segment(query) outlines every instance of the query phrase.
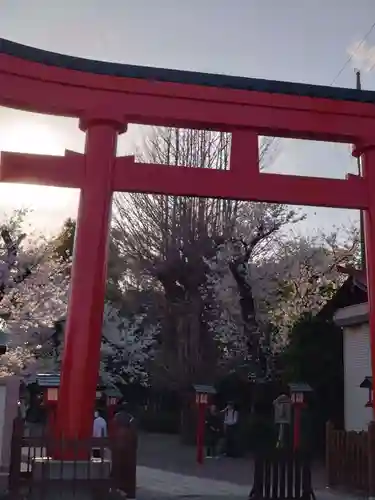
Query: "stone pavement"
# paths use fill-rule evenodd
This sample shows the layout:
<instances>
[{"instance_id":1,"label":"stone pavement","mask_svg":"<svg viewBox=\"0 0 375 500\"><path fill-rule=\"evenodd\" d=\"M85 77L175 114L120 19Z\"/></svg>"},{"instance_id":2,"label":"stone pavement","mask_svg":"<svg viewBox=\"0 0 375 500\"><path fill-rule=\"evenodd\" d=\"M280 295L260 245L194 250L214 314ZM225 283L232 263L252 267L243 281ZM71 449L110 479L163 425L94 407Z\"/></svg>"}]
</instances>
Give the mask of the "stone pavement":
<instances>
[{"instance_id":1,"label":"stone pavement","mask_svg":"<svg viewBox=\"0 0 375 500\"><path fill-rule=\"evenodd\" d=\"M247 500L251 485L237 484L225 481L186 475L142 466L137 467L137 500L171 500L173 499L212 500L216 499L221 500ZM317 500L355 500L362 497L349 496L339 493L334 493L327 489L320 489L315 491Z\"/></svg>"},{"instance_id":2,"label":"stone pavement","mask_svg":"<svg viewBox=\"0 0 375 500\"><path fill-rule=\"evenodd\" d=\"M204 497L205 499L210 497L215 498L223 498L230 497L236 499L246 499L249 493L249 487L225 481L206 478L202 478L141 466L137 467L137 479L138 491L137 498L147 498L146 494L157 495L161 499L163 495L167 498L197 498Z\"/></svg>"},{"instance_id":3,"label":"stone pavement","mask_svg":"<svg viewBox=\"0 0 375 500\"><path fill-rule=\"evenodd\" d=\"M181 446L176 436L149 434L140 434L139 441L137 477L137 500L170 500L174 499L209 500L247 500L253 481L253 463L251 458L208 460L202 465L196 464L194 447ZM325 482L324 469L318 463L313 470L313 484L317 500L355 500L361 497L349 496L340 493L334 493L325 488Z\"/></svg>"}]
</instances>

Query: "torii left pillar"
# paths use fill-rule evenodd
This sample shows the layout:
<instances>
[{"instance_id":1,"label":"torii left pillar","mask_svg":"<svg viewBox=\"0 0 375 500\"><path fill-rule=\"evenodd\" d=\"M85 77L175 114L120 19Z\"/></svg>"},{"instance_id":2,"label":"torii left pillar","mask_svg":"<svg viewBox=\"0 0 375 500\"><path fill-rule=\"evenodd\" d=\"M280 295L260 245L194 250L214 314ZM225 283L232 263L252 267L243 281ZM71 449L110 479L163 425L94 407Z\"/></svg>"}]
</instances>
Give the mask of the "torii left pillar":
<instances>
[{"instance_id":1,"label":"torii left pillar","mask_svg":"<svg viewBox=\"0 0 375 500\"><path fill-rule=\"evenodd\" d=\"M103 305L105 296L108 241L113 189L113 174L115 165L117 140L118 134L127 130L122 120L112 116L99 115L86 117L80 123L80 128L86 132L86 141L84 163L83 186L81 190L75 240L70 292L63 359L61 383L59 394L57 417L57 430L59 435L68 440L85 439L92 437L93 416L95 400L94 396L98 381L98 368L100 361L100 350L103 315ZM69 458L70 450L66 449L63 458Z\"/></svg>"},{"instance_id":2,"label":"torii left pillar","mask_svg":"<svg viewBox=\"0 0 375 500\"><path fill-rule=\"evenodd\" d=\"M113 189L113 175L116 158L117 135L126 129L122 121L115 116L86 117L80 123L80 128L86 132L84 180L80 198L74 249L74 255L72 271L61 380L57 414L57 432L67 439L86 439L92 436L93 417L95 400L91 396L95 393L98 381L98 368L100 361L100 351L103 317L103 305L105 297L108 241Z\"/></svg>"},{"instance_id":3,"label":"torii left pillar","mask_svg":"<svg viewBox=\"0 0 375 500\"><path fill-rule=\"evenodd\" d=\"M139 172L138 168L133 168L134 157L116 158L117 136L126 130L125 119L103 112L84 116L80 123L80 127L86 134L85 155L69 154L63 157L1 152L0 180L7 182L22 182L54 186L79 188L81 190L75 240L62 368L55 429L57 438L63 437L66 442L91 439L92 433L94 408L99 369L103 314L103 306L105 298L108 240L113 190L123 190L129 173ZM56 458L71 459L85 459L88 451L75 446L70 449L64 445L63 450L59 445L55 451Z\"/></svg>"}]
</instances>

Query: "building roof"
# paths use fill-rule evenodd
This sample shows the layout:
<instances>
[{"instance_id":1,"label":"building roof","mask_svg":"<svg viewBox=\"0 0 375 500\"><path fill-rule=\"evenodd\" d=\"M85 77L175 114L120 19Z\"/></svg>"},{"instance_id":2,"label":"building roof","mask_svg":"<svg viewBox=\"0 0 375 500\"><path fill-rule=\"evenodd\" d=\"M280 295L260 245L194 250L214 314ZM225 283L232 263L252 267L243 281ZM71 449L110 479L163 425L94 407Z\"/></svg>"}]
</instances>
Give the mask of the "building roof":
<instances>
[{"instance_id":1,"label":"building roof","mask_svg":"<svg viewBox=\"0 0 375 500\"><path fill-rule=\"evenodd\" d=\"M302 382L298 383L290 383L289 386L290 392L296 393L297 392L302 392L306 393L314 391L313 390L309 384Z\"/></svg>"},{"instance_id":2,"label":"building roof","mask_svg":"<svg viewBox=\"0 0 375 500\"><path fill-rule=\"evenodd\" d=\"M195 385L193 386L194 388L197 393L216 394L216 389L211 385L204 385L198 384L200 385Z\"/></svg>"},{"instance_id":3,"label":"building roof","mask_svg":"<svg viewBox=\"0 0 375 500\"><path fill-rule=\"evenodd\" d=\"M352 267L343 267L339 266L338 269L342 274L346 274L348 277L341 287L337 291L334 295L323 307L317 315L321 318L331 319L337 310L350 306L366 303L368 299L367 294L367 278L365 270L359 270Z\"/></svg>"},{"instance_id":4,"label":"building roof","mask_svg":"<svg viewBox=\"0 0 375 500\"><path fill-rule=\"evenodd\" d=\"M357 269L351 266L345 266L347 267L339 266L338 267L338 271L351 277L355 286L367 292L367 276L366 269Z\"/></svg>"},{"instance_id":5,"label":"building roof","mask_svg":"<svg viewBox=\"0 0 375 500\"><path fill-rule=\"evenodd\" d=\"M29 377L28 384L37 383L41 387L56 388L60 386L60 381L61 377L59 372L53 372L49 373L37 373L34 377ZM103 384L99 380L98 388L101 387L107 395L115 397L117 397L118 393L114 388L105 388ZM107 391L111 393L107 394Z\"/></svg>"}]
</instances>

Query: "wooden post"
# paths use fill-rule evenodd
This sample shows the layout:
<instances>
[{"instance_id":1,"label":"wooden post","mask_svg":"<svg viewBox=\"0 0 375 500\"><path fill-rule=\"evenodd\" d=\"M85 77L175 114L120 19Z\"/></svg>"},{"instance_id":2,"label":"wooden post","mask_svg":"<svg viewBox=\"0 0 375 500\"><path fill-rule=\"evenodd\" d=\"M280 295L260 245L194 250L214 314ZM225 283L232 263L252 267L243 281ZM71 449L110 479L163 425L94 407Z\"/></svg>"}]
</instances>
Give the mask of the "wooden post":
<instances>
[{"instance_id":1,"label":"wooden post","mask_svg":"<svg viewBox=\"0 0 375 500\"><path fill-rule=\"evenodd\" d=\"M197 433L196 437L197 451L197 455L196 459L199 464L203 464L204 458L204 446L205 422L206 404L201 401L198 405L198 414Z\"/></svg>"},{"instance_id":2,"label":"wooden post","mask_svg":"<svg viewBox=\"0 0 375 500\"><path fill-rule=\"evenodd\" d=\"M127 498L132 499L136 498L136 476L137 454L137 431L135 427L130 426L126 427L115 423L114 424L114 432L111 438L112 466L111 475L116 489L126 494Z\"/></svg>"},{"instance_id":3,"label":"wooden post","mask_svg":"<svg viewBox=\"0 0 375 500\"><path fill-rule=\"evenodd\" d=\"M296 403L294 406L294 414L293 435L293 448L294 452L298 451L300 449L301 433L301 412L302 408L300 404Z\"/></svg>"},{"instance_id":4,"label":"wooden post","mask_svg":"<svg viewBox=\"0 0 375 500\"><path fill-rule=\"evenodd\" d=\"M369 500L375 500L375 421L371 421L368 427L368 464L369 468L368 473L369 482L368 487L368 494Z\"/></svg>"},{"instance_id":5,"label":"wooden post","mask_svg":"<svg viewBox=\"0 0 375 500\"><path fill-rule=\"evenodd\" d=\"M331 434L333 429L333 425L329 420L326 424L326 445L325 462L326 476L327 486L329 487L333 486L332 470L331 465L332 467L331 460Z\"/></svg>"},{"instance_id":6,"label":"wooden post","mask_svg":"<svg viewBox=\"0 0 375 500\"><path fill-rule=\"evenodd\" d=\"M12 493L17 494L18 489L20 484L21 472L22 443L24 431L24 422L20 417L16 417L13 424L13 430L11 446L11 453L9 473L9 491Z\"/></svg>"}]
</instances>

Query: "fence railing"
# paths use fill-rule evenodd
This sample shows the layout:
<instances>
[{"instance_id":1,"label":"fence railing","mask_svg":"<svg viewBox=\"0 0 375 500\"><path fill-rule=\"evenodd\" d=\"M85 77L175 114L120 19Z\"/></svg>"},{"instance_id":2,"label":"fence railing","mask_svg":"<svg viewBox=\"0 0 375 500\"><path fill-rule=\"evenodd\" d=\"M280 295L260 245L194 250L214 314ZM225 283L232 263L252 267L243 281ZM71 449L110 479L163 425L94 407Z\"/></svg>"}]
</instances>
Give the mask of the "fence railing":
<instances>
[{"instance_id":1,"label":"fence railing","mask_svg":"<svg viewBox=\"0 0 375 500\"><path fill-rule=\"evenodd\" d=\"M11 458L9 474L9 492L18 495L41 495L52 494L54 499L59 494L58 498L82 498L83 490L90 494L90 498L110 498L110 492L122 491L127 494L127 498L135 498L136 488L136 458L137 442L136 431L132 429L119 429L112 438L93 438L86 440L69 440L62 438L54 438L48 433L44 432L39 435L25 436L23 422L19 419L15 419L12 439Z\"/></svg>"},{"instance_id":2,"label":"fence railing","mask_svg":"<svg viewBox=\"0 0 375 500\"><path fill-rule=\"evenodd\" d=\"M332 424L328 423L326 429L326 469L328 486L333 487L344 488L353 492L362 492L367 494L372 497L375 496L375 422L371 422L367 431L359 432L339 430L335 430Z\"/></svg>"},{"instance_id":3,"label":"fence railing","mask_svg":"<svg viewBox=\"0 0 375 500\"><path fill-rule=\"evenodd\" d=\"M275 450L267 454L259 454L255 457L254 480L253 487L249 496L249 500L274 500L283 499L306 500L315 500L315 497L312 486L311 471L311 462L309 457L304 453L287 450Z\"/></svg>"}]
</instances>

